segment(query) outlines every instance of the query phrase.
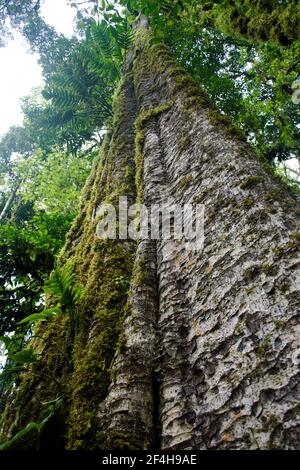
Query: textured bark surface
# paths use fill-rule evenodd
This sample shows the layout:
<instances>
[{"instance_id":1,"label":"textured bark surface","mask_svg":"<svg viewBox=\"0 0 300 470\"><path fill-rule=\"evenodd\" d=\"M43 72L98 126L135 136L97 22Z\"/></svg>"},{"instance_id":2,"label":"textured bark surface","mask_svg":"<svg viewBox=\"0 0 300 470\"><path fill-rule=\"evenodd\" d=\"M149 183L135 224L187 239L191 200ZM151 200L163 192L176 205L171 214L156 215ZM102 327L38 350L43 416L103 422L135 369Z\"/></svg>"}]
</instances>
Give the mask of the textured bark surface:
<instances>
[{"instance_id":1,"label":"textured bark surface","mask_svg":"<svg viewBox=\"0 0 300 470\"><path fill-rule=\"evenodd\" d=\"M146 424L147 416L142 419L139 410L150 413L150 367L156 375L156 394L152 409L158 408L160 445L164 449L233 449L300 448L299 405L299 236L295 202L285 190L263 167L247 146L234 138L224 127L213 122L211 110L200 105L193 108L187 81L178 89L181 80L175 79L173 65L160 69L152 64L149 50L138 51L135 67L139 112L151 110L143 127L143 174L144 200L146 204L169 200L180 204L193 202L205 204L205 243L203 252L188 252L183 243L172 241L152 243L148 250L147 262L150 270L157 265L157 297L154 292L154 274L134 293L135 305L132 316L125 322L126 352L117 358L117 374L101 412L112 427L119 426L130 434L130 418ZM170 108L158 114L156 107L170 102ZM155 296L159 301L155 324ZM123 415L122 423L117 420L121 411Z\"/></svg>"},{"instance_id":2,"label":"textured bark surface","mask_svg":"<svg viewBox=\"0 0 300 470\"><path fill-rule=\"evenodd\" d=\"M66 414L63 418L67 438L63 445L68 448L255 449L300 449L299 404L299 309L300 259L299 208L291 195L270 173L232 129L228 127L210 106L202 91L174 64L165 48L159 46L149 47L146 32L141 31L130 56L129 73L122 87L112 137L104 146L101 161L87 185L80 214L70 234L63 257L68 262L74 262L79 278L88 291L81 308L80 324L73 351L73 372L63 371L67 400ZM127 194L132 202L136 196L133 178L136 174L137 198L147 205L167 201L180 204L195 202L205 204L205 243L202 251L187 250L185 244L177 240L128 242L117 241L106 244L96 238L97 209L103 200L117 203L118 196ZM45 401L47 384L36 374L24 379L17 395L18 409L26 401L26 417L12 419L7 410L4 418L5 436L37 414L36 397L33 405L28 397L38 382ZM131 290L117 288L114 280L122 276L128 280ZM51 334L65 344L65 336L54 329ZM46 353L48 369L58 359L53 355L52 363Z\"/></svg>"}]
</instances>

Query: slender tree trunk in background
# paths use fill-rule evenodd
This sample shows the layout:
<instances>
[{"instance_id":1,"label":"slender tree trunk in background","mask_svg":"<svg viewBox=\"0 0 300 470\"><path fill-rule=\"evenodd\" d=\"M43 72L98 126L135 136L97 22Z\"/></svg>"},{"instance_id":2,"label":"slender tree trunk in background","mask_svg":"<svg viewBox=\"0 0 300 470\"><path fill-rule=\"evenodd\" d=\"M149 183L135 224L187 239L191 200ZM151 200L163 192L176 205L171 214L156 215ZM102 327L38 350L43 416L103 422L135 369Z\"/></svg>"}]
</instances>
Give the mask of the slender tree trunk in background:
<instances>
[{"instance_id":1,"label":"slender tree trunk in background","mask_svg":"<svg viewBox=\"0 0 300 470\"><path fill-rule=\"evenodd\" d=\"M24 375L14 397L14 410L8 405L2 420L3 437L7 438L31 420L43 417L42 403L63 394L65 401L64 410L44 431L40 439L41 447L91 448L232 449L300 449L299 404L299 265L299 208L291 195L268 171L210 105L202 92L183 71L173 63L167 50L161 46L149 46L146 31L140 30L129 61L128 72L115 99L115 118L112 132L103 145L99 161L93 171L83 194L81 211L69 235L62 257L65 262L73 264L79 279L86 286L86 295L80 307L79 325L73 351L73 371L68 370L53 343L63 348L68 339L66 319L57 318L40 329L46 340L36 346L42 354L41 362L30 372ZM137 198L148 205L169 200L176 204L199 203L205 204L205 243L202 251L187 251L180 241L153 240L140 242L99 240L96 235L97 209L103 201L117 203L120 195L127 195L132 202ZM40 371L55 375L60 385L40 375ZM57 436L65 436L51 441L54 427Z\"/></svg>"},{"instance_id":2,"label":"slender tree trunk in background","mask_svg":"<svg viewBox=\"0 0 300 470\"><path fill-rule=\"evenodd\" d=\"M4 220L6 217L10 209L14 202L18 191L22 182L18 181L17 180L15 188L13 189L2 210L0 214L0 222Z\"/></svg>"}]
</instances>

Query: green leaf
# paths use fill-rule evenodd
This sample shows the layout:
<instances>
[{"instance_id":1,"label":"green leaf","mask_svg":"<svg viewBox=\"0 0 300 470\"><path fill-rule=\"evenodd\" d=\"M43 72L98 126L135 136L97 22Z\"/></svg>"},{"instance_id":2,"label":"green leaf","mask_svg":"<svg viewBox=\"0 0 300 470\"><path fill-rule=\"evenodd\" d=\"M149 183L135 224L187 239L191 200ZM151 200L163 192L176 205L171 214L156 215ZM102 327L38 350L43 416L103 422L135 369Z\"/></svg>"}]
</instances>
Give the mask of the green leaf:
<instances>
[{"instance_id":1,"label":"green leaf","mask_svg":"<svg viewBox=\"0 0 300 470\"><path fill-rule=\"evenodd\" d=\"M35 430L39 431L39 424L35 422L30 422L20 431L16 434L9 440L0 445L0 450L5 450L9 448L18 441L23 438L27 435L32 431Z\"/></svg>"},{"instance_id":2,"label":"green leaf","mask_svg":"<svg viewBox=\"0 0 300 470\"><path fill-rule=\"evenodd\" d=\"M32 324L36 322L37 321L45 321L57 314L60 313L60 309L57 305L56 307L49 309L47 309L41 312L30 315L21 320L18 324L22 324L27 323Z\"/></svg>"},{"instance_id":3,"label":"green leaf","mask_svg":"<svg viewBox=\"0 0 300 470\"><path fill-rule=\"evenodd\" d=\"M9 359L15 362L25 364L36 362L38 360L36 354L30 349L26 349L24 350L23 350L11 355L9 355Z\"/></svg>"}]
</instances>

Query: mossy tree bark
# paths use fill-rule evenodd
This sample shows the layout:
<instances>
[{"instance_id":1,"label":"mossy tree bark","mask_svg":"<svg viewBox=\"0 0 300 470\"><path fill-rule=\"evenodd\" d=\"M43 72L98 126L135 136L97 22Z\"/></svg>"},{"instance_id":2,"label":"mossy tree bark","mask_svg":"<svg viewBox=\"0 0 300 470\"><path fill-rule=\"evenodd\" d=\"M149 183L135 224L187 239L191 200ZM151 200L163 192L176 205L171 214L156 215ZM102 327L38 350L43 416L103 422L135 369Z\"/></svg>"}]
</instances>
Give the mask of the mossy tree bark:
<instances>
[{"instance_id":1,"label":"mossy tree bark","mask_svg":"<svg viewBox=\"0 0 300 470\"><path fill-rule=\"evenodd\" d=\"M300 25L299 27L300 9L299 2L292 0L288 2L276 2L265 0L224 0L221 5L220 2L196 2L191 7L191 14L198 12L200 20L203 17L208 25L213 25L222 31L226 34L257 41L269 41L278 43L284 46L288 46L296 40L300 39Z\"/></svg>"},{"instance_id":2,"label":"mossy tree bark","mask_svg":"<svg viewBox=\"0 0 300 470\"><path fill-rule=\"evenodd\" d=\"M69 350L67 320L57 318L41 328L42 342L36 339L36 346L42 354L40 363L22 377L12 399L15 407L8 405L2 419L3 435L7 438L30 421L40 419L43 413L41 403L63 394L65 406L39 437L40 447L50 446L53 427L60 430L60 438L52 445L73 449L117 448L208 449L264 449L273 448L296 449L300 447L299 408L299 246L299 206L287 190L254 155L233 127L217 114L203 93L173 61L165 46L149 46L147 30L141 29L130 54L127 73L116 96L113 129L102 146L100 157L85 188L80 213L70 233L61 257L67 263L73 264L79 280L87 289L80 307L76 337L72 352L72 371L57 350ZM117 203L119 195L127 195L130 201L140 200L148 205L167 200L180 204L195 202L205 204L205 240L203 252L187 251L180 241L103 241L96 237L97 208L102 201ZM28 448L33 436L21 445Z\"/></svg>"}]
</instances>

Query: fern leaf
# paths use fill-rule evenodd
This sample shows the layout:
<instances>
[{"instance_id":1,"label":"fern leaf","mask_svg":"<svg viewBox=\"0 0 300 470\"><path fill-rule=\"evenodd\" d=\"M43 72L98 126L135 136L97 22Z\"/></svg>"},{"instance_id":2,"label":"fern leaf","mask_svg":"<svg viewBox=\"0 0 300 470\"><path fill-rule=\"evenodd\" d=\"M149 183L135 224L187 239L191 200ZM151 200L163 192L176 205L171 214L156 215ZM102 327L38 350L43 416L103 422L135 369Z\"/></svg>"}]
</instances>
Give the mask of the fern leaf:
<instances>
[{"instance_id":1,"label":"fern leaf","mask_svg":"<svg viewBox=\"0 0 300 470\"><path fill-rule=\"evenodd\" d=\"M44 310L41 312L30 315L21 320L18 324L22 324L27 323L31 325L32 324L38 321L45 321L51 317L59 313L60 310L58 306L53 308Z\"/></svg>"}]
</instances>

